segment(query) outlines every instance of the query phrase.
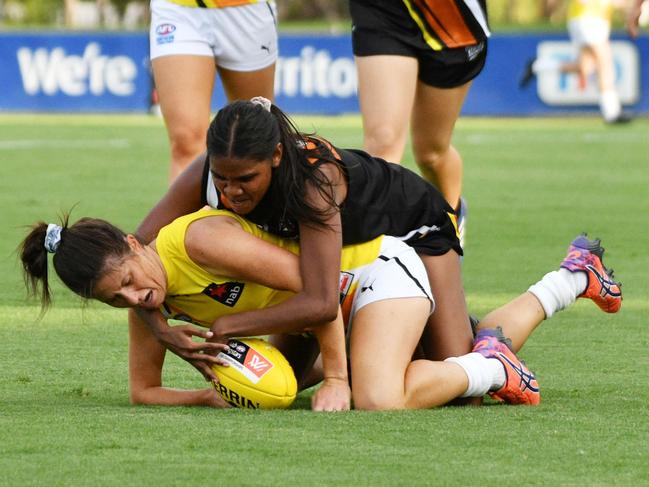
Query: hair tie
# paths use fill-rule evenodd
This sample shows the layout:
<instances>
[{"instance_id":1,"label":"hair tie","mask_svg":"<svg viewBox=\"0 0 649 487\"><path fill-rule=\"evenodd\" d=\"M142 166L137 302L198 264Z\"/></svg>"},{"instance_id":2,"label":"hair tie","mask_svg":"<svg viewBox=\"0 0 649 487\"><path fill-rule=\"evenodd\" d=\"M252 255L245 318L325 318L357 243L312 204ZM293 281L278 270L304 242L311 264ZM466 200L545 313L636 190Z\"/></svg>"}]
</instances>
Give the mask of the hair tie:
<instances>
[{"instance_id":1,"label":"hair tie","mask_svg":"<svg viewBox=\"0 0 649 487\"><path fill-rule=\"evenodd\" d=\"M271 110L271 106L272 104L270 100L264 97L260 96L256 96L251 99L251 103L261 105L266 111L270 112Z\"/></svg>"},{"instance_id":2,"label":"hair tie","mask_svg":"<svg viewBox=\"0 0 649 487\"><path fill-rule=\"evenodd\" d=\"M61 233L63 229L61 226L54 224L48 224L44 242L44 246L48 253L55 253L60 245L61 239Z\"/></svg>"}]
</instances>

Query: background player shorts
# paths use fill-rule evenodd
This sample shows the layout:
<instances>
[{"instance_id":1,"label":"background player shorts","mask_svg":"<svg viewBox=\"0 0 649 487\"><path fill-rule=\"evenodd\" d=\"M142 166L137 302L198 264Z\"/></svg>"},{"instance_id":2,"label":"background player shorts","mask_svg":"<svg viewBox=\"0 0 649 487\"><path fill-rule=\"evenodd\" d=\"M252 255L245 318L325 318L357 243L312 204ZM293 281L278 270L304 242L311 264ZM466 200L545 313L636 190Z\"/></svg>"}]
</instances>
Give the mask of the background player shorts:
<instances>
[{"instance_id":1,"label":"background player shorts","mask_svg":"<svg viewBox=\"0 0 649 487\"><path fill-rule=\"evenodd\" d=\"M151 0L151 23L149 37L151 59L169 55L193 55L213 57L219 67L235 71L255 71L272 65L277 60L277 37L276 10L274 2L264 2L224 8L208 8L186 7L162 0Z\"/></svg>"},{"instance_id":2,"label":"background player shorts","mask_svg":"<svg viewBox=\"0 0 649 487\"><path fill-rule=\"evenodd\" d=\"M580 17L568 21L568 29L571 40L577 49L583 46L590 46L604 43L608 41L610 34L610 23L605 19L594 17Z\"/></svg>"},{"instance_id":3,"label":"background player shorts","mask_svg":"<svg viewBox=\"0 0 649 487\"><path fill-rule=\"evenodd\" d=\"M488 31L480 36L476 44L459 47L445 47L440 50L434 50L425 41L420 28L410 15L402 0L374 0L370 1L350 0L350 11L353 25L352 30L352 43L354 56L395 55L417 58L419 65L418 79L429 86L441 88L451 88L463 85L475 78L482 70L486 60Z\"/></svg>"}]
</instances>

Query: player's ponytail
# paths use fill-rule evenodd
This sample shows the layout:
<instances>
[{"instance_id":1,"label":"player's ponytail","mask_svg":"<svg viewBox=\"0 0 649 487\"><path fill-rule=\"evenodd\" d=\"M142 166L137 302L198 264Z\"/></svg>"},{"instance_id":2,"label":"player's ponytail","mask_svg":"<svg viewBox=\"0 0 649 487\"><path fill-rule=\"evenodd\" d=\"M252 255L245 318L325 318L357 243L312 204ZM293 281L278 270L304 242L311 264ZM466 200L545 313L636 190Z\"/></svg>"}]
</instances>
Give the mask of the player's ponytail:
<instances>
[{"instance_id":1,"label":"player's ponytail","mask_svg":"<svg viewBox=\"0 0 649 487\"><path fill-rule=\"evenodd\" d=\"M20 255L23 267L23 276L25 283L30 295L35 297L40 294L40 298L43 310L47 308L51 302L51 295L48 277L48 264L47 251L44 244L48 225L42 221L33 225L30 232L20 245Z\"/></svg>"},{"instance_id":2,"label":"player's ponytail","mask_svg":"<svg viewBox=\"0 0 649 487\"><path fill-rule=\"evenodd\" d=\"M23 275L27 289L32 296L40 297L43 312L51 304L51 292L48 273L48 253L53 253L53 266L61 281L72 291L84 298L92 298L95 284L106 273L107 265L111 265L131 252L123 231L106 221L98 219L84 218L68 227L69 216L65 214L60 225L37 222L20 245L20 256L23 267Z\"/></svg>"}]
</instances>

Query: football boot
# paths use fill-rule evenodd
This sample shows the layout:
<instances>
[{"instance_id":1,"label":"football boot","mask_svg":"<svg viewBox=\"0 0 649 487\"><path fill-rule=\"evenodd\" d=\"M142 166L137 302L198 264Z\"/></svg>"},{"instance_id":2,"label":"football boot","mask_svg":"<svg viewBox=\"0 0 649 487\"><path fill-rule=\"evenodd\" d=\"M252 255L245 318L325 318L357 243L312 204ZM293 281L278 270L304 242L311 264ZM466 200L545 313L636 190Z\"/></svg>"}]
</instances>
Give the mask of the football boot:
<instances>
[{"instance_id":1,"label":"football boot","mask_svg":"<svg viewBox=\"0 0 649 487\"><path fill-rule=\"evenodd\" d=\"M599 239L589 240L585 233L575 238L570 244L567 255L559 266L572 272L585 272L587 276L587 286L583 293L577 297L590 299L605 312L612 313L619 311L622 301L621 284L613 280L613 271L604 267L602 259L604 250Z\"/></svg>"},{"instance_id":2,"label":"football boot","mask_svg":"<svg viewBox=\"0 0 649 487\"><path fill-rule=\"evenodd\" d=\"M540 389L536 377L514 353L510 348L511 342L502 334L502 329L500 327L493 329L480 329L476 335L472 351L479 353L485 357L499 360L503 365L505 372L505 383L500 389L488 392L490 396L498 401L516 405L538 405L540 401Z\"/></svg>"}]
</instances>

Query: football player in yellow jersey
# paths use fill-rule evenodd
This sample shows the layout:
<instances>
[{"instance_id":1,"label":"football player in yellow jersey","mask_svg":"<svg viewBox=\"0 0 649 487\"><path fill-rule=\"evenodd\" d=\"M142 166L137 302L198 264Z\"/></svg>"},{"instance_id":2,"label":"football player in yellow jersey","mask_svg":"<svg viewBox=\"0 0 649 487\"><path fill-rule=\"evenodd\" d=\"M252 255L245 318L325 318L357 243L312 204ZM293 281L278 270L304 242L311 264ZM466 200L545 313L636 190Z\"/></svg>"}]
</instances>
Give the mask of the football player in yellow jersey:
<instances>
[{"instance_id":1,"label":"football player in yellow jersey","mask_svg":"<svg viewBox=\"0 0 649 487\"><path fill-rule=\"evenodd\" d=\"M50 303L47 254L52 252L54 269L65 285L82 297L96 299L115 307L165 308L172 316L205 325L228 316L245 315L250 318L248 325L230 336L247 336L268 333L295 333L310 330L317 336L323 357L324 383L314 396L313 407L317 410L338 410L350 408L346 353L341 312L332 323L288 323L283 329L266 329L259 308L269 306L302 289L295 244L266 234L242 218L221 210L207 210L184 216L162 230L158 239L147 246L103 220L83 219L73 225L36 223L21 245L21 255L26 281L35 293L40 288L43 307ZM582 297L591 299L606 312L617 312L621 303L620 288L602 265L600 243L580 236L572 243L559 271L550 272L521 296L486 316L480 325L471 353L438 361L413 359L428 316L434 307L424 267L413 249L389 236L345 249L341 258L349 285L341 286L343 307L349 310L347 324L353 403L359 409L431 408L461 397L480 397L487 393L508 404L539 404L540 396L537 379L514 354L542 321ZM164 387L161 380L165 349L145 325L131 322L129 330L129 370L131 401L140 404L225 406L214 390L180 390ZM204 350L221 351L225 345L204 343ZM503 334L491 327L498 324L513 341L508 345Z\"/></svg>"},{"instance_id":2,"label":"football player in yellow jersey","mask_svg":"<svg viewBox=\"0 0 649 487\"><path fill-rule=\"evenodd\" d=\"M546 71L559 71L563 73L573 73L579 75L579 83L582 88L586 86L588 78L593 72L597 73L598 86L600 97L600 110L605 123L626 123L631 120L630 116L622 111L622 106L615 85L615 70L610 42L610 33L612 12L614 7L620 7L624 5L624 0L571 0L568 7L568 29L571 40L578 53L576 60L571 62L561 62L557 59L541 58L529 61L520 83L521 87L527 86L534 76Z\"/></svg>"}]
</instances>

